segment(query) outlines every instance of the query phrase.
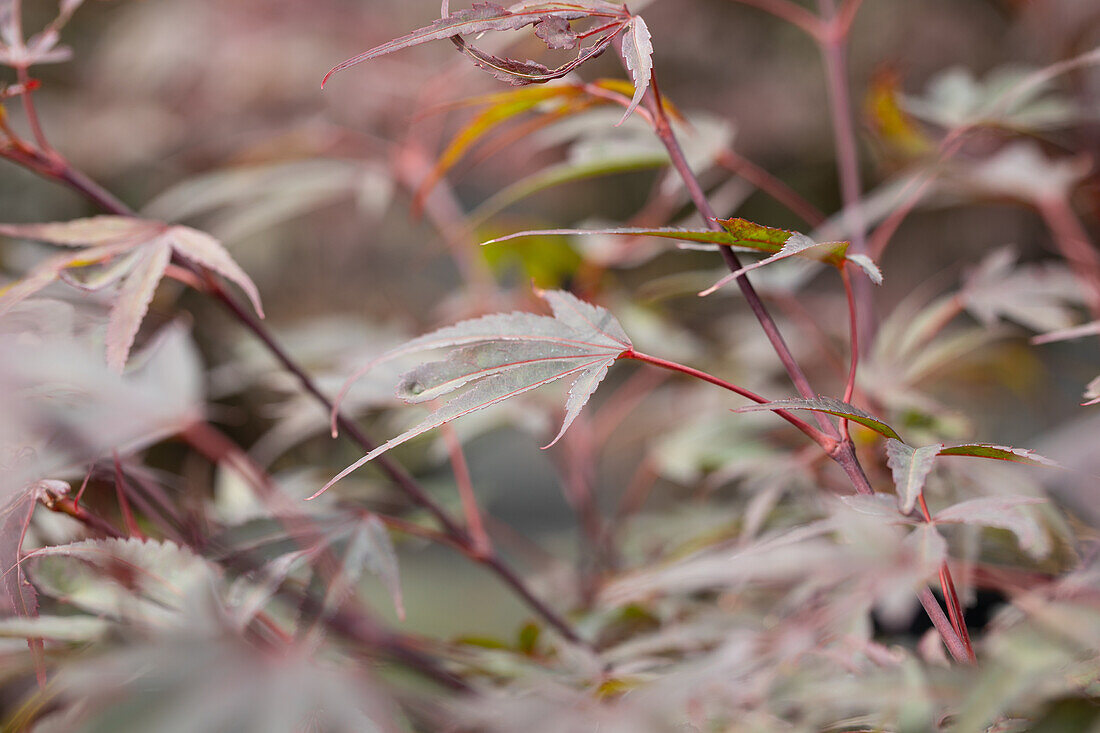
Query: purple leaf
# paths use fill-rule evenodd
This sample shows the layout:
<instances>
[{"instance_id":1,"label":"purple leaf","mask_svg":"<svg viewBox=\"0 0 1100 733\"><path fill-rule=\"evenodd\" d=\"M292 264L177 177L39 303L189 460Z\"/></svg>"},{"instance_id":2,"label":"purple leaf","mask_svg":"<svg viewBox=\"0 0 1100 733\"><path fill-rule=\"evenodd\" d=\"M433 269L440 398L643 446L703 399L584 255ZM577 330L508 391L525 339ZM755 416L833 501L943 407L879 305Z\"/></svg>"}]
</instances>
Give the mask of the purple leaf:
<instances>
[{"instance_id":1,"label":"purple leaf","mask_svg":"<svg viewBox=\"0 0 1100 733\"><path fill-rule=\"evenodd\" d=\"M106 350L108 366L121 374L125 366L132 346L160 281L171 259L171 247L162 237L145 247L140 259L126 278L111 311L107 327Z\"/></svg>"},{"instance_id":2,"label":"purple leaf","mask_svg":"<svg viewBox=\"0 0 1100 733\"><path fill-rule=\"evenodd\" d=\"M446 327L416 339L375 359L350 379L340 397L352 382L374 366L402 355L430 349L458 347L444 360L423 363L403 375L398 394L410 404L443 398L468 385L473 385L437 408L420 423L373 450L328 482L315 496L361 466L394 447L457 418L566 377L572 379L563 425L551 445L565 432L604 377L609 366L633 346L617 320L605 309L588 304L563 291L539 292L552 308L553 316L518 313L491 315Z\"/></svg>"},{"instance_id":3,"label":"purple leaf","mask_svg":"<svg viewBox=\"0 0 1100 733\"><path fill-rule=\"evenodd\" d=\"M574 4L542 3L540 7L509 10L493 3L479 2L469 9L456 11L436 20L431 24L400 38L390 41L338 64L326 74L322 82L322 89L331 76L343 70L389 53L432 41L489 31L499 31L516 30L532 24L543 22L550 16L569 20L587 17L595 12ZM621 7L616 13L622 14Z\"/></svg>"},{"instance_id":4,"label":"purple leaf","mask_svg":"<svg viewBox=\"0 0 1100 733\"><path fill-rule=\"evenodd\" d=\"M912 511L922 492L924 484L935 463L935 459L944 445L936 444L915 449L895 439L889 439L886 444L887 463L891 470L897 491L898 504L901 511L906 514Z\"/></svg>"},{"instance_id":5,"label":"purple leaf","mask_svg":"<svg viewBox=\"0 0 1100 733\"><path fill-rule=\"evenodd\" d=\"M648 90L652 76L653 64L652 59L653 49L650 32L641 16L633 16L628 23L622 40L621 55L628 69L631 73L635 89L633 97L623 116L615 126L622 125L640 103Z\"/></svg>"},{"instance_id":6,"label":"purple leaf","mask_svg":"<svg viewBox=\"0 0 1100 733\"><path fill-rule=\"evenodd\" d=\"M959 523L1005 529L1015 534L1022 549L1035 557L1042 557L1048 554L1050 550L1049 542L1035 518L1024 507L1044 503L1045 499L1030 497L1015 496L982 498L965 501L942 510L933 517L934 523Z\"/></svg>"},{"instance_id":7,"label":"purple leaf","mask_svg":"<svg viewBox=\"0 0 1100 733\"><path fill-rule=\"evenodd\" d=\"M558 16L549 16L535 25L535 35L544 41L548 48L569 50L577 47L578 43L577 35L572 31L568 20Z\"/></svg>"},{"instance_id":8,"label":"purple leaf","mask_svg":"<svg viewBox=\"0 0 1100 733\"><path fill-rule=\"evenodd\" d=\"M813 399L784 399L761 404L750 405L739 408L735 412L746 412L766 410L792 410L803 409L830 414L856 422L890 439L901 441L900 436L888 425L879 419L849 404L834 398L820 396Z\"/></svg>"},{"instance_id":9,"label":"purple leaf","mask_svg":"<svg viewBox=\"0 0 1100 733\"><path fill-rule=\"evenodd\" d=\"M53 480L42 480L34 483L8 503L0 512L0 613L5 616L11 614L18 618L30 619L38 617L38 602L36 588L28 582L22 566L22 545L35 508L39 500L52 500L68 493L71 487L65 482ZM45 666L43 644L41 638L28 638L27 643L31 651L40 682L45 682Z\"/></svg>"}]
</instances>

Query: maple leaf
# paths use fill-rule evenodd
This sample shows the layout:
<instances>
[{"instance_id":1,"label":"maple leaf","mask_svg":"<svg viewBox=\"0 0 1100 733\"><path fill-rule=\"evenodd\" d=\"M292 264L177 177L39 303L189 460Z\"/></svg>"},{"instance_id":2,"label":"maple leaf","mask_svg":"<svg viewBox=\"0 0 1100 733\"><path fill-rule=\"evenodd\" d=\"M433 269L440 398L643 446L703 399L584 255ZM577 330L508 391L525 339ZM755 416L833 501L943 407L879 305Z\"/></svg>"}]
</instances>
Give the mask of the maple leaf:
<instances>
[{"instance_id":1,"label":"maple leaf","mask_svg":"<svg viewBox=\"0 0 1100 733\"><path fill-rule=\"evenodd\" d=\"M0 234L63 246L82 247L79 252L51 257L34 269L24 278L0 293L0 317L21 301L60 278L82 289L97 290L116 284L120 285L108 322L106 351L108 364L120 373L125 366L136 336L158 285L174 254L212 271L241 286L261 319L264 315L258 291L251 279L236 263L218 240L207 234L188 227L151 220L120 216L100 216L66 222L0 226Z\"/></svg>"},{"instance_id":2,"label":"maple leaf","mask_svg":"<svg viewBox=\"0 0 1100 733\"><path fill-rule=\"evenodd\" d=\"M382 355L352 376L345 388L379 363L404 355L432 349L455 347L445 360L422 363L403 375L397 394L410 405L442 398L468 385L472 386L432 411L425 420L368 453L328 482L313 498L353 471L392 448L445 423L549 383L566 378L572 378L563 424L554 439L545 448L554 444L564 434L603 379L610 365L633 347L618 321L605 309L582 301L565 291L543 291L538 294L551 306L552 317L525 313L496 314L455 324L415 339Z\"/></svg>"},{"instance_id":3,"label":"maple leaf","mask_svg":"<svg viewBox=\"0 0 1100 733\"><path fill-rule=\"evenodd\" d=\"M333 67L322 80L322 89L333 75L348 68L393 52L436 40L450 39L480 67L485 68L499 78L517 84L544 82L561 77L605 50L615 36L630 25L629 16L623 7L596 0L583 0L579 2L520 2L508 8L489 2L478 2L468 9L449 12L448 2L443 3L440 17L427 26L373 48ZM568 29L568 22L591 17L612 19L605 31L592 45L580 50L577 58L554 70L540 64L493 56L466 43L460 36L495 31L517 30L530 25L536 25L536 35L545 41L550 48L571 48L576 46L576 36Z\"/></svg>"}]
</instances>

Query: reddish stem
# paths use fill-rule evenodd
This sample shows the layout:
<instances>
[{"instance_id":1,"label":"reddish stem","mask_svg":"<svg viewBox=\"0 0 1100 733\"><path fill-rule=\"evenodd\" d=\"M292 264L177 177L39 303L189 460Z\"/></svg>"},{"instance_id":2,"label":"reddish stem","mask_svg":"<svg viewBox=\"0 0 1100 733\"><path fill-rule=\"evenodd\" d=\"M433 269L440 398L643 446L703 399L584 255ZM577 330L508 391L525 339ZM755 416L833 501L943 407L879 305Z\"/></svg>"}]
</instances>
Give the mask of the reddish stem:
<instances>
[{"instance_id":1,"label":"reddish stem","mask_svg":"<svg viewBox=\"0 0 1100 733\"><path fill-rule=\"evenodd\" d=\"M147 539L138 525L125 492L126 484L122 469L120 458L116 450L113 454L116 493L121 513L130 536L143 540Z\"/></svg>"},{"instance_id":2,"label":"reddish stem","mask_svg":"<svg viewBox=\"0 0 1100 733\"><path fill-rule=\"evenodd\" d=\"M724 167L773 198L812 227L818 227L826 221L825 215L812 204L768 171L729 149L720 152L717 159L718 164Z\"/></svg>"},{"instance_id":3,"label":"reddish stem","mask_svg":"<svg viewBox=\"0 0 1100 733\"><path fill-rule=\"evenodd\" d=\"M850 351L850 365L845 387L844 402L851 402L854 393L859 361L859 323L854 291L847 263L839 269L844 286L849 317ZM840 423L840 432L843 440L850 440L848 420L841 418Z\"/></svg>"},{"instance_id":4,"label":"reddish stem","mask_svg":"<svg viewBox=\"0 0 1100 733\"><path fill-rule=\"evenodd\" d=\"M485 529L462 446L454 429L449 423L445 423L440 428L449 456L459 495L471 541L471 549L479 558L492 554L492 543Z\"/></svg>"},{"instance_id":5,"label":"reddish stem","mask_svg":"<svg viewBox=\"0 0 1100 733\"><path fill-rule=\"evenodd\" d=\"M771 401L753 392L715 376L697 369L636 351L632 349L620 355L619 359L633 359L665 369L682 373L710 383L737 394L759 404L765 404ZM788 422L820 445L826 452L831 453L836 449L837 441L786 410L773 410L775 414Z\"/></svg>"}]
</instances>

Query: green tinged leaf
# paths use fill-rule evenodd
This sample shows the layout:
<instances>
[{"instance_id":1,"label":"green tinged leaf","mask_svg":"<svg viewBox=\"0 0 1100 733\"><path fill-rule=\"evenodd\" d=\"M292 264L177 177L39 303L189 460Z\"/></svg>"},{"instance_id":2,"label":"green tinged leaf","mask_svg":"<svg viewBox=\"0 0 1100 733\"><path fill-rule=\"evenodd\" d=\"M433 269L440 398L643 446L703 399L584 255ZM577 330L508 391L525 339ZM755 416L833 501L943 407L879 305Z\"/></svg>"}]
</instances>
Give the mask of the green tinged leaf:
<instances>
[{"instance_id":1,"label":"green tinged leaf","mask_svg":"<svg viewBox=\"0 0 1100 733\"><path fill-rule=\"evenodd\" d=\"M377 358L350 379L345 388L376 365L405 354L432 349L457 347L445 360L424 363L404 374L397 394L411 404L442 398L471 383L468 389L435 409L424 421L373 450L339 474L314 494L315 498L340 479L390 449L449 421L566 377L572 378L563 425L554 439L546 447L554 444L566 431L604 377L609 366L633 346L617 320L605 309L588 304L563 291L544 291L539 294L550 304L553 317L522 313L498 314L462 322L415 339Z\"/></svg>"},{"instance_id":2,"label":"green tinged leaf","mask_svg":"<svg viewBox=\"0 0 1100 733\"><path fill-rule=\"evenodd\" d=\"M1042 456L1029 449L1016 448L1008 446L974 443L942 448L937 455L954 456L966 456L987 458L1031 465L1054 467L1060 466L1057 462Z\"/></svg>"},{"instance_id":3,"label":"green tinged leaf","mask_svg":"<svg viewBox=\"0 0 1100 733\"><path fill-rule=\"evenodd\" d=\"M624 227L589 230L557 229L524 231L486 241L486 245L523 237L558 235L600 235L647 236L728 247L745 250L772 253L770 257L747 266L723 278L713 286L699 294L705 295L751 270L791 256L808 256L840 268L846 261L857 265L877 284L881 284L882 276L877 266L867 256L847 254L848 242L827 242L819 243L800 233L763 226L743 219L718 220L726 231L696 230L669 227L657 228Z\"/></svg>"},{"instance_id":4,"label":"green tinged leaf","mask_svg":"<svg viewBox=\"0 0 1100 733\"><path fill-rule=\"evenodd\" d=\"M886 444L887 463L891 470L896 488L899 508L904 513L911 512L922 492L924 484L934 465L936 456L943 447L942 443L915 449L895 439L889 439Z\"/></svg>"},{"instance_id":5,"label":"green tinged leaf","mask_svg":"<svg viewBox=\"0 0 1100 733\"><path fill-rule=\"evenodd\" d=\"M795 410L802 409L825 413L844 418L860 424L886 437L900 442L901 438L894 429L881 420L848 403L829 397L818 397L813 399L790 399L780 400L738 408L735 412L747 412L765 410Z\"/></svg>"}]
</instances>

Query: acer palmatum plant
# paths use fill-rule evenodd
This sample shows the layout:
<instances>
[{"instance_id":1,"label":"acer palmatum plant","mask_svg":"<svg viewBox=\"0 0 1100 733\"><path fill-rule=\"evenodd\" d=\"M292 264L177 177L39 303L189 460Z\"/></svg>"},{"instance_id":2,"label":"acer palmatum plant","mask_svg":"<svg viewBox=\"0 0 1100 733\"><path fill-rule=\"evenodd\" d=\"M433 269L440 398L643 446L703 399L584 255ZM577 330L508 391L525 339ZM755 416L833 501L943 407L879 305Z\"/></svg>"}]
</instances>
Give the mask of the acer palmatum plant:
<instances>
[{"instance_id":1,"label":"acer palmatum plant","mask_svg":"<svg viewBox=\"0 0 1100 733\"><path fill-rule=\"evenodd\" d=\"M365 125L389 93L414 126L392 143L329 120L296 127L281 113L239 149L217 152L204 116L225 108L224 74L173 80L178 64L151 64L126 87L127 53L160 48L197 12L215 55L250 35L258 78L268 73L267 52L319 21L351 28L339 4L293 2L274 15L255 2L131 8L136 45L90 63L124 88L191 90L177 115L200 143L193 173L134 211L75 165L36 104L51 89L31 72L72 55L59 41L82 2L65 0L39 33L26 34L21 0L0 1L0 60L14 75L1 92L0 157L82 196L95 211L63 221L3 223L14 278L0 294L0 560L6 725L14 729L500 730L1078 730L1095 724L1100 645L1095 558L1095 351L1070 351L1080 421L1046 437L1009 421L1057 395L1034 364L1047 344L1096 338L1100 263L1079 198L1096 182L1074 142L1090 120L1086 97L1065 92L1069 73L1094 73L1100 52L1068 53L1039 71L1002 70L981 81L957 70L932 79L924 96L903 94L899 73L881 69L868 87L865 120L876 157L861 147L845 49L863 10L859 0L821 1L815 12L789 0L729 3L738 24L760 9L806 33L821 51L842 209L831 217L735 146L729 121L673 103L658 84L663 55L662 3L526 2L440 8L439 17L336 65L321 81L327 99L354 97L345 86L395 52L448 41L473 66L391 67L366 86ZM1045 226L1054 255L1024 260L983 231L987 253L959 249L975 235L944 226L955 271L935 277L894 256L910 214L928 207L941 218L994 200L1026 207ZM279 287L255 247L308 231L311 248L337 255L341 227L378 239L332 261L340 282L320 298L372 302L372 288L421 318L415 333L390 316L335 320L311 315L303 265ZM487 501L490 483L522 498L551 475L576 519L577 557L547 553L557 540L510 530ZM517 215L517 204L548 189L617 176L641 194L633 214L615 223L607 188L591 188L596 215L576 209ZM439 545L493 579L478 592L440 580L424 545ZM453 292L415 295L431 239L442 243ZM497 191L455 189L451 182L490 160L517 178ZM785 210L758 221L748 193L754 186ZM471 68L509 86L467 95ZM140 160L138 135L100 159ZM515 471L516 441L548 451ZM333 204L354 197L356 212L334 227ZM435 232L410 232L397 200ZM1014 388L992 400L974 398L998 379ZM449 133L441 113L477 109ZM693 55L700 76L729 62ZM205 302L218 303L233 325L229 336ZM148 162L178 144L150 139ZM357 454L330 452L329 432ZM249 113L239 86L228 99ZM283 94L281 76L259 88ZM1000 445L1023 435L1035 448ZM85 129L64 139L80 150ZM394 25L392 8L371 18Z\"/></svg>"}]
</instances>

